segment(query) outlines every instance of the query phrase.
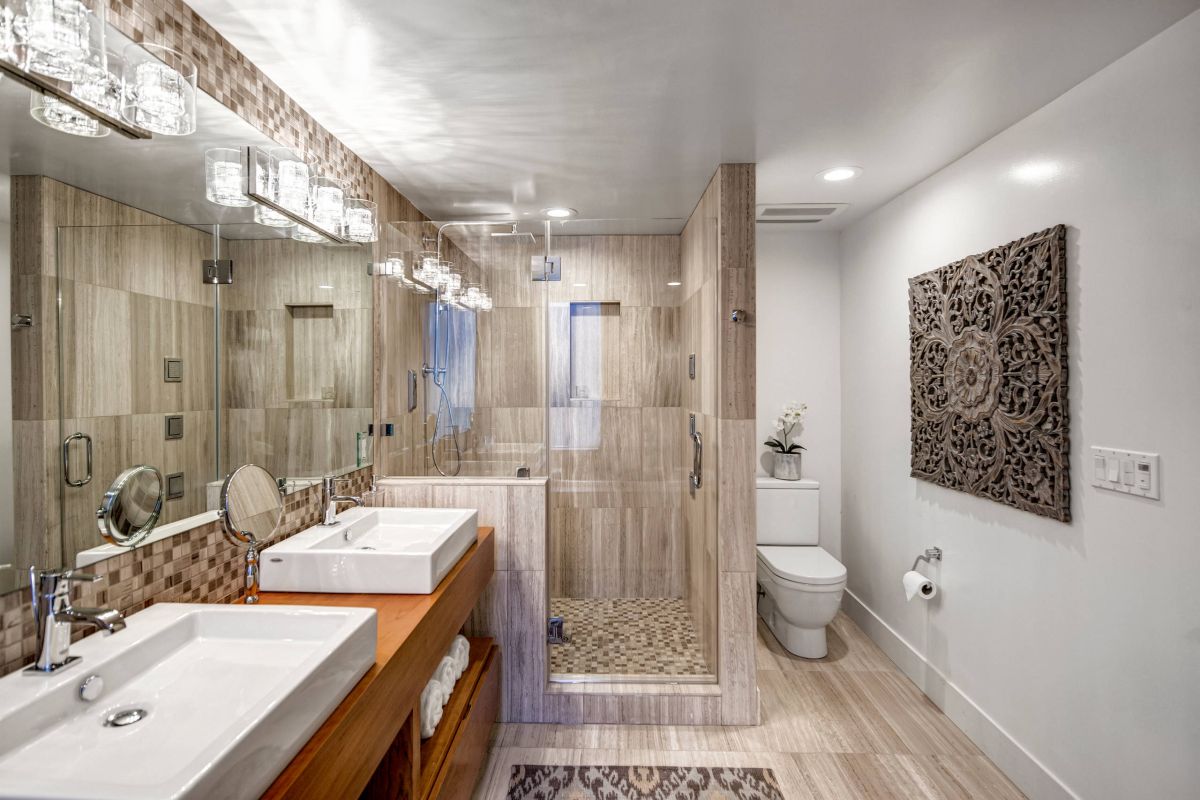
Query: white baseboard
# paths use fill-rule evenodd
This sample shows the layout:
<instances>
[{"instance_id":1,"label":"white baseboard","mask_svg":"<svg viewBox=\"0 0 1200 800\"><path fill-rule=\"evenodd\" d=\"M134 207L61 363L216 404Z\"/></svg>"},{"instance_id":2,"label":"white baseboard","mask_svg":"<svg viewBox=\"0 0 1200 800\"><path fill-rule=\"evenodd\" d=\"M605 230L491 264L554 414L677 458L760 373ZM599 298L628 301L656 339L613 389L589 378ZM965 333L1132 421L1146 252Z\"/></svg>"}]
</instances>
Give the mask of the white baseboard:
<instances>
[{"instance_id":1,"label":"white baseboard","mask_svg":"<svg viewBox=\"0 0 1200 800\"><path fill-rule=\"evenodd\" d=\"M843 601L843 610L928 697L1032 800L1080 800L1076 794L933 665L906 640L850 591L846 590Z\"/></svg>"}]
</instances>

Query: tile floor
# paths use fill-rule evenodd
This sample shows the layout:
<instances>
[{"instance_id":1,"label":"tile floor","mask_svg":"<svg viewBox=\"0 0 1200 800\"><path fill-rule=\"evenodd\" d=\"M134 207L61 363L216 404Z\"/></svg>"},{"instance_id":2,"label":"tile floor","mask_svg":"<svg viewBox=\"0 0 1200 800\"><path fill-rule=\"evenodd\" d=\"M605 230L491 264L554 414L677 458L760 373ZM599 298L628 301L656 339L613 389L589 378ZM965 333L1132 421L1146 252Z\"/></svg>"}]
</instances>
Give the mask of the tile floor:
<instances>
[{"instance_id":1,"label":"tile floor","mask_svg":"<svg viewBox=\"0 0 1200 800\"><path fill-rule=\"evenodd\" d=\"M787 655L760 622L757 653L763 724L757 727L632 726L497 724L488 760L474 800L503 800L513 764L587 764L689 766L766 767L773 770L787 800L966 800L1020 800L1024 796L939 709L935 707L845 615L839 614L829 631L830 655L820 661L807 661Z\"/></svg>"},{"instance_id":2,"label":"tile floor","mask_svg":"<svg viewBox=\"0 0 1200 800\"><path fill-rule=\"evenodd\" d=\"M613 599L551 598L551 614L564 617L564 628L570 637L570 643L550 646L550 667L553 674L602 676L618 680L623 676L667 675L672 676L705 676L712 672L702 655L694 623L685 600L670 598L619 598Z\"/></svg>"}]
</instances>

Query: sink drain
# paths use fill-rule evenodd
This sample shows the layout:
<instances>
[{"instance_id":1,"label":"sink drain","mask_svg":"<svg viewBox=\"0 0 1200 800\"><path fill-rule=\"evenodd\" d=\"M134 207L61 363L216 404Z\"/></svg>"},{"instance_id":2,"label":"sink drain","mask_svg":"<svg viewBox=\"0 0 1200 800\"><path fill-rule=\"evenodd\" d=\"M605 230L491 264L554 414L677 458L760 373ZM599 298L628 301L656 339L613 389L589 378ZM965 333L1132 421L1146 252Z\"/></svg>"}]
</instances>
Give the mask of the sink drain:
<instances>
[{"instance_id":1,"label":"sink drain","mask_svg":"<svg viewBox=\"0 0 1200 800\"><path fill-rule=\"evenodd\" d=\"M135 708L115 712L109 715L104 722L104 726L109 727L115 727L119 728L134 724L145 718L149 714L145 709Z\"/></svg>"}]
</instances>

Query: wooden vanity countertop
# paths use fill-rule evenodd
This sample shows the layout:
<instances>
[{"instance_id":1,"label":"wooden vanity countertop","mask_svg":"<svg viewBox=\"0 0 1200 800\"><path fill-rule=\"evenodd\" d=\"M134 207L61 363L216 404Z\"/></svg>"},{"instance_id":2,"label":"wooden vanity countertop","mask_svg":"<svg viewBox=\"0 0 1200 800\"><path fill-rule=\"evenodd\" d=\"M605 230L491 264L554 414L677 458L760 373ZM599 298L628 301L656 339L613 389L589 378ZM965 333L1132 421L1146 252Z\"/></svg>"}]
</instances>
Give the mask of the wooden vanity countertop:
<instances>
[{"instance_id":1,"label":"wooden vanity countertop","mask_svg":"<svg viewBox=\"0 0 1200 800\"><path fill-rule=\"evenodd\" d=\"M412 708L418 704L420 693L490 581L494 571L494 529L480 527L477 540L430 595L357 594L265 592L260 595L262 604L367 607L377 610L377 660L268 789L263 798L358 798L395 738Z\"/></svg>"}]
</instances>

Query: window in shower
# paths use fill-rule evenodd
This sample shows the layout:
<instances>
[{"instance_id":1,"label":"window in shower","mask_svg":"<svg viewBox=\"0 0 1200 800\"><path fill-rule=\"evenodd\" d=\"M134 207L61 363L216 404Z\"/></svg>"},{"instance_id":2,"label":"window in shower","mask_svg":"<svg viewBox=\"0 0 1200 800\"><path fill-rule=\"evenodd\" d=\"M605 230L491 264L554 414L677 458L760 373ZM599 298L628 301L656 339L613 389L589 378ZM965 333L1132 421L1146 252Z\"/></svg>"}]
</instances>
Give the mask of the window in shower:
<instances>
[{"instance_id":1,"label":"window in shower","mask_svg":"<svg viewBox=\"0 0 1200 800\"><path fill-rule=\"evenodd\" d=\"M448 436L453 432L464 433L470 430L475 407L476 367L476 311L430 302L426 307L425 363L434 368L434 373L427 376L426 389L430 406L442 415L442 421L432 433L433 442Z\"/></svg>"}]
</instances>

